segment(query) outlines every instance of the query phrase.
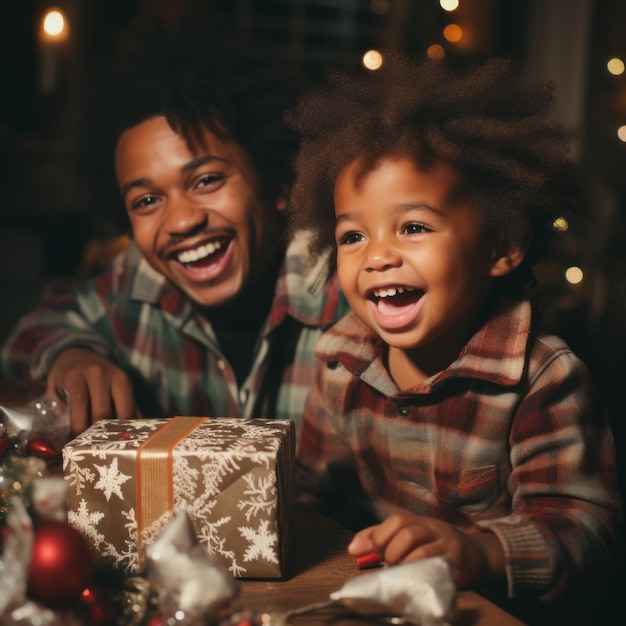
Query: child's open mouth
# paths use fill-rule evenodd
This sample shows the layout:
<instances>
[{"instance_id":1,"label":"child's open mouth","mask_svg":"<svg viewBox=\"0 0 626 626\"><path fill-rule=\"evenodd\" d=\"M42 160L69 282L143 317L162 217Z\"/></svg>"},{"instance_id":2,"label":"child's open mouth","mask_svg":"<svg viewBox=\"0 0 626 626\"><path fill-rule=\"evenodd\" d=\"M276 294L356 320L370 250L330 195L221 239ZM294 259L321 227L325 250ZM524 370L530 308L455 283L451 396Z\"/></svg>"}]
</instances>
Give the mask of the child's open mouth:
<instances>
[{"instance_id":1,"label":"child's open mouth","mask_svg":"<svg viewBox=\"0 0 626 626\"><path fill-rule=\"evenodd\" d=\"M371 292L368 298L372 304L375 317L377 322L381 327L389 329L397 329L409 323L414 320L420 308L418 304L424 294L423 290L400 287L386 287L388 288L375 289Z\"/></svg>"}]
</instances>

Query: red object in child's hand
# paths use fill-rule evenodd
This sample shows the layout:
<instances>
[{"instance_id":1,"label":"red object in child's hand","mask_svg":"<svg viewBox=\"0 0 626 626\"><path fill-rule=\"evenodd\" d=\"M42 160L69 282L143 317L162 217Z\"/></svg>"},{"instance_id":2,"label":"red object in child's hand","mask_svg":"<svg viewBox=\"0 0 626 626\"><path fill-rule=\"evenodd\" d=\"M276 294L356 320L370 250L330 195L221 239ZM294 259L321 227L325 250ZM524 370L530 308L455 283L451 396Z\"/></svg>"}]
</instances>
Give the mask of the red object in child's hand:
<instances>
[{"instance_id":1,"label":"red object in child's hand","mask_svg":"<svg viewBox=\"0 0 626 626\"><path fill-rule=\"evenodd\" d=\"M356 558L356 562L359 569L364 569L378 566L382 564L384 559L380 553L376 552L370 552L370 553L357 557Z\"/></svg>"}]
</instances>

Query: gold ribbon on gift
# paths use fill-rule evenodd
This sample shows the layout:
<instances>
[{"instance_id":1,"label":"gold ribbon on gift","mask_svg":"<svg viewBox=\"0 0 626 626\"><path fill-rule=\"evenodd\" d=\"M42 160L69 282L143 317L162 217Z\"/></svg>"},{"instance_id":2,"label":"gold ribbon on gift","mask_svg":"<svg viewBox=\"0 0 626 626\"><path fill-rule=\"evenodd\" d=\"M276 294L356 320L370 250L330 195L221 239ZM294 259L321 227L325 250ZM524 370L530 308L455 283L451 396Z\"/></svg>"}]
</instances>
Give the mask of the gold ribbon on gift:
<instances>
[{"instance_id":1,"label":"gold ribbon on gift","mask_svg":"<svg viewBox=\"0 0 626 626\"><path fill-rule=\"evenodd\" d=\"M174 447L195 429L207 420L207 418L177 416L172 418L161 428L140 445L137 455L136 468L136 487L137 491L136 506L137 534L137 547L139 558L139 564L143 562L142 535L144 530L166 513L174 511L173 454Z\"/></svg>"}]
</instances>

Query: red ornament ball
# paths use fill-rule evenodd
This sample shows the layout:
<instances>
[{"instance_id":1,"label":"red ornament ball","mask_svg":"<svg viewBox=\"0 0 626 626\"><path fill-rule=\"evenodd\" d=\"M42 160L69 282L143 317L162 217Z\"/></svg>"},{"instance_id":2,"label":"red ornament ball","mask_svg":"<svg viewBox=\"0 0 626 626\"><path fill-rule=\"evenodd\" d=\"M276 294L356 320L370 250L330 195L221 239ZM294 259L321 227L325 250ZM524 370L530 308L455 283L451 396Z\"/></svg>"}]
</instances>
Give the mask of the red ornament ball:
<instances>
[{"instance_id":1,"label":"red ornament ball","mask_svg":"<svg viewBox=\"0 0 626 626\"><path fill-rule=\"evenodd\" d=\"M32 553L27 580L29 597L51 607L70 606L80 600L82 591L90 584L94 568L94 561L90 546L84 536L76 529L66 523L52 520L43 520L36 526Z\"/></svg>"},{"instance_id":2,"label":"red ornament ball","mask_svg":"<svg viewBox=\"0 0 626 626\"><path fill-rule=\"evenodd\" d=\"M34 456L47 461L55 458L60 455L54 448L52 444L44 436L35 435L26 443L26 450L29 455Z\"/></svg>"}]
</instances>

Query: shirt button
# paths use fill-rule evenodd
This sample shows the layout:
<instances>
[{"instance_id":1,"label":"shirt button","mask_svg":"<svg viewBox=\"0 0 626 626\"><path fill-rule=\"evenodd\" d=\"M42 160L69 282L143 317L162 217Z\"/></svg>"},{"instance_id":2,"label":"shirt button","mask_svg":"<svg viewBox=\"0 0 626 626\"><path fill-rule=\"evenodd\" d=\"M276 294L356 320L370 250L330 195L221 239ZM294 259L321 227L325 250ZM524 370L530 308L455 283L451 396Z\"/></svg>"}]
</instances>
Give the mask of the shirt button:
<instances>
[{"instance_id":1,"label":"shirt button","mask_svg":"<svg viewBox=\"0 0 626 626\"><path fill-rule=\"evenodd\" d=\"M217 365L220 371L224 372L226 368L226 364L223 359L219 359L217 362Z\"/></svg>"},{"instance_id":2,"label":"shirt button","mask_svg":"<svg viewBox=\"0 0 626 626\"><path fill-rule=\"evenodd\" d=\"M397 411L400 416L405 417L409 416L410 414L410 407L406 405L402 405L398 407Z\"/></svg>"}]
</instances>

